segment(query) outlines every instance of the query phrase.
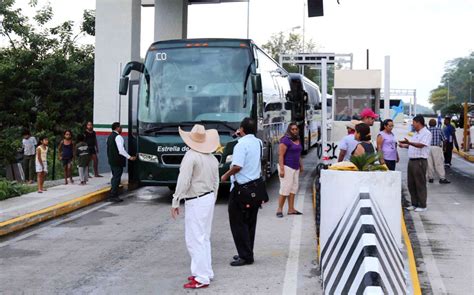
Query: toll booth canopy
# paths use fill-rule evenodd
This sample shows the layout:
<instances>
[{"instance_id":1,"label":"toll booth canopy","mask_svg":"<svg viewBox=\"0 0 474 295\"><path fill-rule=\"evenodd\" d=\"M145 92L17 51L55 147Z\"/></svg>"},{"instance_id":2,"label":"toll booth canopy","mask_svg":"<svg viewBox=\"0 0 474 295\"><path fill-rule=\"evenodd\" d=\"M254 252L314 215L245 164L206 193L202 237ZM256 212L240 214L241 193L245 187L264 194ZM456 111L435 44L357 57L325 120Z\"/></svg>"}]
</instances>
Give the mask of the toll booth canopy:
<instances>
[{"instance_id":1,"label":"toll booth canopy","mask_svg":"<svg viewBox=\"0 0 474 295\"><path fill-rule=\"evenodd\" d=\"M360 112L365 108L371 108L375 113L380 114L380 101L381 79L381 70L336 70L335 73L334 89L333 106L335 107L334 112L334 119L338 121L348 121L352 119L360 119L359 116Z\"/></svg>"}]
</instances>

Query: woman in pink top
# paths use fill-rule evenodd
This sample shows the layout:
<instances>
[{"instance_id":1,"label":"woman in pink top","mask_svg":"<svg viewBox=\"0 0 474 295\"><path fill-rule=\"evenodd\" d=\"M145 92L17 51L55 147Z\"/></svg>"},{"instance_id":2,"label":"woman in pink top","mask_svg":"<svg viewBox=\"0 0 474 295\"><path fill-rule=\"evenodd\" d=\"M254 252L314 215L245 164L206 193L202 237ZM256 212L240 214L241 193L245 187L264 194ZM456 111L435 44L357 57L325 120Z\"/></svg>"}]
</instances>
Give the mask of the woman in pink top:
<instances>
[{"instance_id":1,"label":"woman in pink top","mask_svg":"<svg viewBox=\"0 0 474 295\"><path fill-rule=\"evenodd\" d=\"M380 164L386 164L389 170L395 170L396 163L400 162L399 161L399 155L398 155L396 138L392 132L394 125L393 120L387 119L382 122L381 126L380 131L377 137L377 151L382 154L380 158Z\"/></svg>"}]
</instances>

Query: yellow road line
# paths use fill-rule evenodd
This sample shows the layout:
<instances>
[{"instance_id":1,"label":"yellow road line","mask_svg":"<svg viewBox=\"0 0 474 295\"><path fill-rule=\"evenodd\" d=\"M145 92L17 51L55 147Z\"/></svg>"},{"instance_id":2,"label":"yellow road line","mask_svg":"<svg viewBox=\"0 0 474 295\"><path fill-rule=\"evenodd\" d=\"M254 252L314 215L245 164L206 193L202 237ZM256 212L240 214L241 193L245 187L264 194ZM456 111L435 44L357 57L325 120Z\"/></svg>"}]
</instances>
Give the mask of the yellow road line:
<instances>
[{"instance_id":1,"label":"yellow road line","mask_svg":"<svg viewBox=\"0 0 474 295\"><path fill-rule=\"evenodd\" d=\"M109 187L90 193L86 195L39 210L14 218L8 220L0 223L0 236L1 236L20 230L30 226L65 214L103 200L108 192L110 191L110 187Z\"/></svg>"},{"instance_id":2,"label":"yellow road line","mask_svg":"<svg viewBox=\"0 0 474 295\"><path fill-rule=\"evenodd\" d=\"M403 215L403 211L401 220L402 224L402 233L403 235L408 257L410 274L413 286L413 294L416 295L422 295L421 291L418 274L417 272L415 259L412 247L407 230Z\"/></svg>"},{"instance_id":3,"label":"yellow road line","mask_svg":"<svg viewBox=\"0 0 474 295\"><path fill-rule=\"evenodd\" d=\"M315 183L314 181L312 187L313 205L313 211L316 218L316 188ZM318 236L316 237L317 245L317 259L319 263L320 261L320 237Z\"/></svg>"}]
</instances>

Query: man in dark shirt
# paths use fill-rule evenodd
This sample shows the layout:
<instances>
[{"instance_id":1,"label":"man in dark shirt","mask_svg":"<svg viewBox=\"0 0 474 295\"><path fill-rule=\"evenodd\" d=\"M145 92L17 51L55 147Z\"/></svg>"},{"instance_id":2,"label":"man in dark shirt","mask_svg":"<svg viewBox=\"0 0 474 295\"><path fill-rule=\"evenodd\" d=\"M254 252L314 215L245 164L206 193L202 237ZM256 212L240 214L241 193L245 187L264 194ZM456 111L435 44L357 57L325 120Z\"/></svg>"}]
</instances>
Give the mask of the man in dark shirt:
<instances>
[{"instance_id":1,"label":"man in dark shirt","mask_svg":"<svg viewBox=\"0 0 474 295\"><path fill-rule=\"evenodd\" d=\"M108 160L111 170L112 174L111 185L111 189L110 194L107 200L116 203L124 201L118 197L118 191L121 180L123 169L126 165L127 160L133 161L137 160L135 156L130 156L127 152L124 147L124 140L121 135L122 129L119 122L114 122L112 125L112 132L107 140L107 152Z\"/></svg>"},{"instance_id":2,"label":"man in dark shirt","mask_svg":"<svg viewBox=\"0 0 474 295\"><path fill-rule=\"evenodd\" d=\"M87 121L86 129L84 133L85 138L85 142L87 143L89 150L90 157L93 162L94 176L95 177L101 177L103 176L99 174L98 169L98 159L97 155L99 151L98 146L96 135L96 133L93 129L93 124L91 121Z\"/></svg>"},{"instance_id":3,"label":"man in dark shirt","mask_svg":"<svg viewBox=\"0 0 474 295\"><path fill-rule=\"evenodd\" d=\"M446 115L444 122L443 133L444 131L444 136L446 139L446 146L444 150L444 160L445 166L450 167L451 167L452 154L454 145L459 151L459 149L455 133L456 132L455 128L451 123L451 117L447 116Z\"/></svg>"}]
</instances>

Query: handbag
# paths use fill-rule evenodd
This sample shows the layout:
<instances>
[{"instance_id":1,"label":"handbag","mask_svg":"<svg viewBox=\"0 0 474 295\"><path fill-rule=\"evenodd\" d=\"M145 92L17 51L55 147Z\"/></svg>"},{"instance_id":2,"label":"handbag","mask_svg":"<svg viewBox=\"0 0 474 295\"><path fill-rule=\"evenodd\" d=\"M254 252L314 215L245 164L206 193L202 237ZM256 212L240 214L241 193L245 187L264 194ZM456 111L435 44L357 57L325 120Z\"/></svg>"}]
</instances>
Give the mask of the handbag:
<instances>
[{"instance_id":1,"label":"handbag","mask_svg":"<svg viewBox=\"0 0 474 295\"><path fill-rule=\"evenodd\" d=\"M248 209L261 207L262 204L269 201L269 197L266 189L266 185L261 175L259 178L251 181L244 184L240 184L234 181L234 196L242 209ZM260 142L261 152L261 158L263 153L261 144Z\"/></svg>"}]
</instances>

